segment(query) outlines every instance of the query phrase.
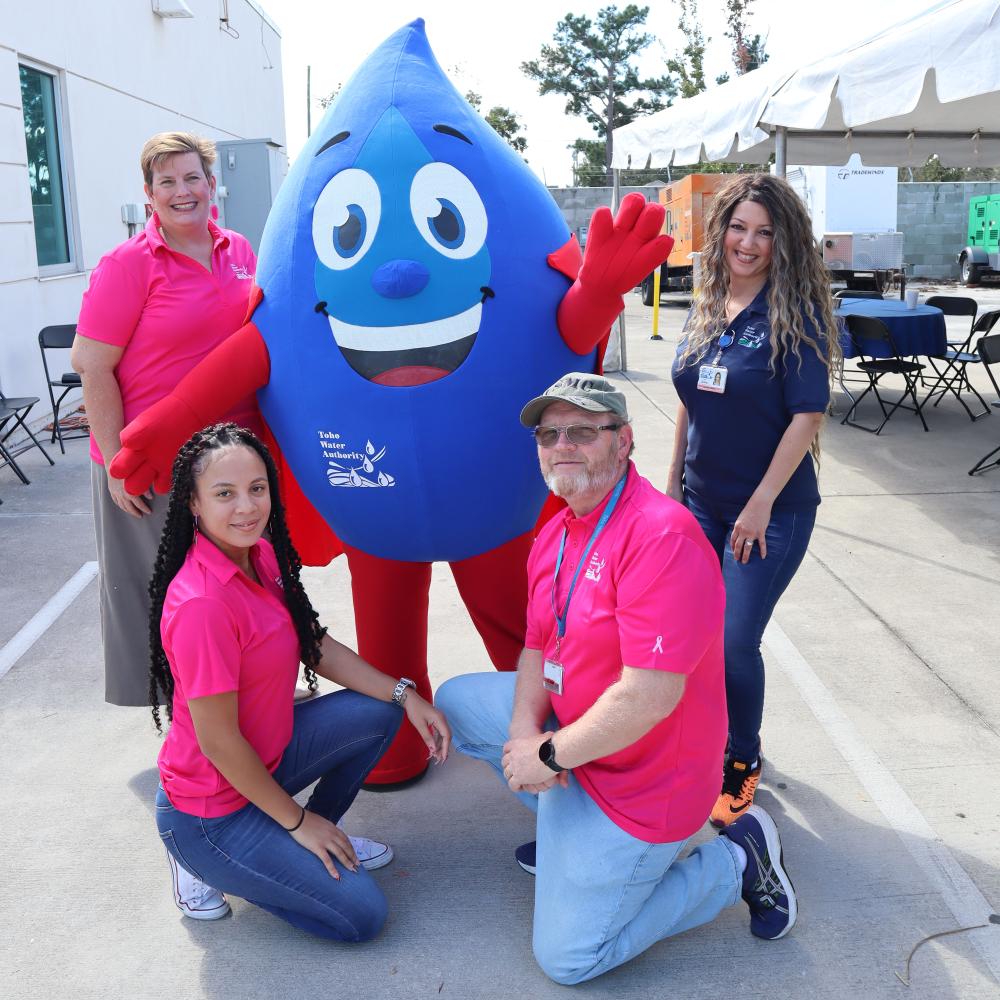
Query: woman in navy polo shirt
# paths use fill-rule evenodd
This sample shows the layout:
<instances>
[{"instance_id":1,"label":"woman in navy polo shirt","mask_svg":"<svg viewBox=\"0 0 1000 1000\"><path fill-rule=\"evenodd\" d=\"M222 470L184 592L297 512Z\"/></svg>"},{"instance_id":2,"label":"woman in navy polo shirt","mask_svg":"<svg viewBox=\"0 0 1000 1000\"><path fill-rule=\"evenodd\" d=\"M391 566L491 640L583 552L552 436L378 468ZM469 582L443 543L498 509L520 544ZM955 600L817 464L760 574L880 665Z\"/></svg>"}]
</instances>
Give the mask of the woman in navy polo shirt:
<instances>
[{"instance_id":1,"label":"woman in navy polo shirt","mask_svg":"<svg viewBox=\"0 0 1000 1000\"><path fill-rule=\"evenodd\" d=\"M725 645L729 743L720 796L710 818L716 826L727 826L751 804L761 773L760 729L764 695L764 667L759 644L775 605L804 558L820 501L814 459L818 457L818 435L829 400L830 376L839 352L829 281L802 201L785 181L766 174L738 175L716 193L706 220L706 236L702 258L703 281L673 365L673 380L680 399L667 493L690 507L720 557L727 593Z\"/></svg>"}]
</instances>

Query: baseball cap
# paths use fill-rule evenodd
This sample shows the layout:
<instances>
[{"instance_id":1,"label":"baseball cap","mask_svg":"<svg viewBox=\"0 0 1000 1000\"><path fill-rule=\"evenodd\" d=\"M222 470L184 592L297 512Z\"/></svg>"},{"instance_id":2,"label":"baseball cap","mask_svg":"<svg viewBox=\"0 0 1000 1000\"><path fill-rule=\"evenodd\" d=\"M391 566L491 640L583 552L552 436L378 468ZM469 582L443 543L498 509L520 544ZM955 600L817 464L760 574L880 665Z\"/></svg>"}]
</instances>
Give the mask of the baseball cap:
<instances>
[{"instance_id":1,"label":"baseball cap","mask_svg":"<svg viewBox=\"0 0 1000 1000\"><path fill-rule=\"evenodd\" d=\"M543 393L526 404L520 414L520 422L527 427L536 426L545 408L555 402L566 402L592 412L610 411L629 421L625 397L612 383L602 376L591 373L572 372L563 376Z\"/></svg>"}]
</instances>

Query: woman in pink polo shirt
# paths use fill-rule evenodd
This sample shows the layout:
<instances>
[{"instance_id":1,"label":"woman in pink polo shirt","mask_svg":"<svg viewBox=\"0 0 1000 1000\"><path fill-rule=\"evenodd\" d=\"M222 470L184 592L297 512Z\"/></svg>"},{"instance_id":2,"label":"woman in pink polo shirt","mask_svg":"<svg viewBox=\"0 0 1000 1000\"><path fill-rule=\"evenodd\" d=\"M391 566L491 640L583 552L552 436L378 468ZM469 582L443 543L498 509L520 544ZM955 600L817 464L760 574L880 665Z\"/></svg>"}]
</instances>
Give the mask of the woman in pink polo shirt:
<instances>
[{"instance_id":1,"label":"woman in pink polo shirt","mask_svg":"<svg viewBox=\"0 0 1000 1000\"><path fill-rule=\"evenodd\" d=\"M189 918L214 919L230 912L223 891L236 894L302 929L333 940L360 941L377 935L386 917L386 900L337 824L396 733L404 711L436 761L445 760L451 734L444 716L416 692L412 680L386 677L322 629L299 580L300 561L289 539L272 459L255 435L229 422L204 429L182 447L175 462L165 526L151 587L149 700L158 729L161 695L172 723L158 758L161 783L156 805L158 829L169 855L176 903ZM313 687L318 673L346 689L293 705L300 660ZM291 797L317 782L304 808Z\"/></svg>"},{"instance_id":2,"label":"woman in pink polo shirt","mask_svg":"<svg viewBox=\"0 0 1000 1000\"><path fill-rule=\"evenodd\" d=\"M122 481L110 477L105 470L119 449L121 428L169 392L204 356L244 324L256 265L254 253L245 237L217 226L210 216L215 187L212 165L216 157L214 142L187 133L169 132L153 136L143 147L140 158L145 193L154 211L144 230L104 256L93 273L82 303L72 355L73 367L80 373L91 432L92 486L100 575L100 596L107 702L118 705L146 705L147 626L149 610L147 588L166 510L165 497L127 494ZM227 418L257 431L261 424L254 398L246 398Z\"/></svg>"}]
</instances>

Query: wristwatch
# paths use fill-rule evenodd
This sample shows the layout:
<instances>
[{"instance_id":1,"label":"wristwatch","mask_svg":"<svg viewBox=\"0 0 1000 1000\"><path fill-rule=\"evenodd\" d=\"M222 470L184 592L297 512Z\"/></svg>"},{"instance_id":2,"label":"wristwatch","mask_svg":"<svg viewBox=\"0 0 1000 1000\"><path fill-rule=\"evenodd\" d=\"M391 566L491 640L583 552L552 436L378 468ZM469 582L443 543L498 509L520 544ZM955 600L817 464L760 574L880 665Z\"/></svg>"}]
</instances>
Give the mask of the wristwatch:
<instances>
[{"instance_id":1,"label":"wristwatch","mask_svg":"<svg viewBox=\"0 0 1000 1000\"><path fill-rule=\"evenodd\" d=\"M558 764L555 759L555 752L553 742L551 737L539 746L538 755L541 762L555 772L561 772L567 769Z\"/></svg>"},{"instance_id":2,"label":"wristwatch","mask_svg":"<svg viewBox=\"0 0 1000 1000\"><path fill-rule=\"evenodd\" d=\"M397 683L393 691L391 701L402 708L406 700L408 694L407 689L410 688L416 689L416 685L414 681L408 678L402 677Z\"/></svg>"}]
</instances>

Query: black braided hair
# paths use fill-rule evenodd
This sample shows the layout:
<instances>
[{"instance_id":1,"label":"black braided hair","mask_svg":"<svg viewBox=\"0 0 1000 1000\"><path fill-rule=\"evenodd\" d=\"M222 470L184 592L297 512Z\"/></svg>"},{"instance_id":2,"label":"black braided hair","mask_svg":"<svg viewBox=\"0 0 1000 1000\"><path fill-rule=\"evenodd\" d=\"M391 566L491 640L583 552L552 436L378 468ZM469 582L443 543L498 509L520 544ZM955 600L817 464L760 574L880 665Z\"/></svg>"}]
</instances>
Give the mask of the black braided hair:
<instances>
[{"instance_id":1,"label":"black braided hair","mask_svg":"<svg viewBox=\"0 0 1000 1000\"><path fill-rule=\"evenodd\" d=\"M174 682L162 644L160 627L163 605L169 585L183 564L194 539L195 525L190 506L195 490L195 481L203 472L210 454L225 447L244 446L258 454L266 467L271 503L268 531L280 571L285 601L299 639L300 657L306 668L305 675L310 691L316 692L317 682L314 669L321 657L320 644L325 633L299 579L302 564L289 536L279 491L277 470L269 451L253 433L233 423L218 423L195 433L180 449L174 464L166 520L148 590L151 601L149 636L150 645L149 700L157 731L162 732L159 708L161 701L166 705L167 718L171 721Z\"/></svg>"}]
</instances>

